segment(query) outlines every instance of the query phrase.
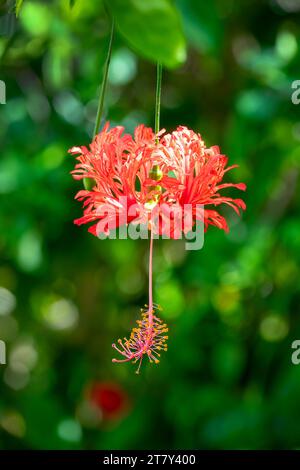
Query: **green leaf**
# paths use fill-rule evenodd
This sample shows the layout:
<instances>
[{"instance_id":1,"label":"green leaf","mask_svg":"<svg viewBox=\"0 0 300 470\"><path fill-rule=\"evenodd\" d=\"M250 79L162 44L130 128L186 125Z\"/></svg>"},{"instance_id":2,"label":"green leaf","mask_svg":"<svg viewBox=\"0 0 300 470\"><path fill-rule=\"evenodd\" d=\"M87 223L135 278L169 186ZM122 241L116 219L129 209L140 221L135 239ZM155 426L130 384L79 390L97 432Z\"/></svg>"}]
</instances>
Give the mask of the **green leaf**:
<instances>
[{"instance_id":1,"label":"green leaf","mask_svg":"<svg viewBox=\"0 0 300 470\"><path fill-rule=\"evenodd\" d=\"M224 24L218 10L219 6L217 1L205 2L197 0L175 0L176 6L181 14L183 22L183 27L188 41L201 52L208 52L215 53L221 50L223 42L224 30Z\"/></svg>"},{"instance_id":2,"label":"green leaf","mask_svg":"<svg viewBox=\"0 0 300 470\"><path fill-rule=\"evenodd\" d=\"M23 2L23 0L16 0L15 7L16 18L17 16L18 18Z\"/></svg>"},{"instance_id":3,"label":"green leaf","mask_svg":"<svg viewBox=\"0 0 300 470\"><path fill-rule=\"evenodd\" d=\"M129 45L140 55L155 62L160 62L165 66L169 68L173 68L180 65L185 61L186 55L185 40L182 31L179 15L177 11L169 0L126 0L110 0L109 7L114 18L118 29Z\"/></svg>"}]
</instances>

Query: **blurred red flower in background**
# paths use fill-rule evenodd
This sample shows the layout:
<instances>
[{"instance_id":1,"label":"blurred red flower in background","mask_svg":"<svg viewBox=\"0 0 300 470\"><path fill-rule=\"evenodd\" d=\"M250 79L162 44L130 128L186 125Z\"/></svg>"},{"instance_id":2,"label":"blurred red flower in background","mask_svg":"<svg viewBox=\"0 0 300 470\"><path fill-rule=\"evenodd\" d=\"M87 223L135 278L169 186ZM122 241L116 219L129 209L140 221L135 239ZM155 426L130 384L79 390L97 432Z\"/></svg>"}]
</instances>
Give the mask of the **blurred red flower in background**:
<instances>
[{"instance_id":1,"label":"blurred red flower in background","mask_svg":"<svg viewBox=\"0 0 300 470\"><path fill-rule=\"evenodd\" d=\"M90 402L101 411L104 419L109 420L116 420L121 418L126 413L129 408L129 400L128 396L124 390L117 384L112 382L100 382L96 381L91 383L88 389L87 395Z\"/></svg>"}]
</instances>

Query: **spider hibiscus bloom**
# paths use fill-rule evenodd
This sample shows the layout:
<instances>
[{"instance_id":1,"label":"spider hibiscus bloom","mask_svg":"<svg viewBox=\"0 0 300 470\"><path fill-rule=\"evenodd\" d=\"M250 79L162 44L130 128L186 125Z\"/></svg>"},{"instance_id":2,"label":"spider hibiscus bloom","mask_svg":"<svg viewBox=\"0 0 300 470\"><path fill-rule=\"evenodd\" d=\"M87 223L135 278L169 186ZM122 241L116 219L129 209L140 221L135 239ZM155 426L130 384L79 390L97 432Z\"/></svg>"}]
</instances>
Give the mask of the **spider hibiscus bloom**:
<instances>
[{"instance_id":1,"label":"spider hibiscus bloom","mask_svg":"<svg viewBox=\"0 0 300 470\"><path fill-rule=\"evenodd\" d=\"M83 147L73 147L69 152L76 155L79 162L72 173L75 179L91 178L94 182L93 190L81 190L75 197L84 201L84 216L74 222L79 225L92 222L94 224L88 230L97 235L133 221L137 223L146 223L151 232L149 258L149 303L141 312L142 316L128 338L120 339L111 346L122 356L112 362L138 362L138 374L144 357L148 357L150 362L159 363L160 352L168 350L166 344L168 328L159 317L160 307L153 302L152 289L152 266L153 234L159 233L174 238L180 238L182 232L186 233L192 229L197 220L203 221L205 229L211 224L228 231L226 219L210 206L218 207L222 204L230 205L239 215L241 209L246 209L244 201L221 195L219 191L225 188L232 187L242 190L246 189L245 183L222 183L225 173L238 165L227 167L228 158L221 154L218 147L206 148L201 136L185 127L179 127L174 133L163 135L164 130L155 135L152 130L141 125L136 128L133 139L130 135L123 135L124 128L118 127L110 129L107 123L102 132L95 137L89 148ZM188 208L188 221L184 215ZM135 212L130 210L135 205Z\"/></svg>"},{"instance_id":2,"label":"spider hibiscus bloom","mask_svg":"<svg viewBox=\"0 0 300 470\"><path fill-rule=\"evenodd\" d=\"M243 200L239 198L235 199L221 195L219 191L225 188L233 187L245 191L247 186L243 183L222 183L225 173L239 165L234 165L227 167L228 158L220 153L219 147L214 146L207 149L201 135L181 125L178 129L170 134L163 135L161 142L173 165L172 170L174 175L174 179L170 178L166 188L165 199L169 206L173 205L184 210L185 206L189 205L192 210L192 215L191 226L198 220L204 223L205 231L210 224L226 231L229 231L226 219L216 210L211 208L212 206L217 207L222 204L226 204L233 208L238 215L240 215L240 209L246 210L246 206ZM181 218L176 225L176 220L173 221L173 231L175 234L183 230ZM163 224L163 213L162 215L162 226Z\"/></svg>"},{"instance_id":3,"label":"spider hibiscus bloom","mask_svg":"<svg viewBox=\"0 0 300 470\"><path fill-rule=\"evenodd\" d=\"M78 162L72 172L74 179L91 179L94 183L92 190L80 190L74 197L80 201L84 201L84 215L73 222L78 225L93 223L88 230L95 235L102 233L109 234L110 230L132 221L142 219L145 214L145 207L150 203L156 200L157 187L155 177L150 176L152 169L159 166L161 174L158 179L162 180L168 169L166 165L161 158L162 152L159 151L160 145L156 145L156 137L153 130L142 125L136 128L133 139L129 134L123 134L124 128L120 126L110 129L107 122L102 131L96 136L88 148L84 146L70 148L69 153L76 155Z\"/></svg>"}]
</instances>

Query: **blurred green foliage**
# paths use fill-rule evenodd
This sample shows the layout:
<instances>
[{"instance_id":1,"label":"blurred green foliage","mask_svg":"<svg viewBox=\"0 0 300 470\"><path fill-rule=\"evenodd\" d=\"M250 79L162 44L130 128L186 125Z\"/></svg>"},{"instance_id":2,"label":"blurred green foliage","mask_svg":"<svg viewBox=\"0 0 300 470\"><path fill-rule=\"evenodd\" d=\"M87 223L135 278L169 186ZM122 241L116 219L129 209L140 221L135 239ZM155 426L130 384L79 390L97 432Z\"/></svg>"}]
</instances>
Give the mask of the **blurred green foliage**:
<instances>
[{"instance_id":1,"label":"blurred green foliage","mask_svg":"<svg viewBox=\"0 0 300 470\"><path fill-rule=\"evenodd\" d=\"M1 78L7 85L7 104L0 106L0 338L7 344L7 366L0 365L0 447L45 449L228 448L299 448L300 440L299 412L300 368L291 363L291 342L300 337L299 300L300 221L299 216L300 108L291 103L291 83L300 77L299 2L290 0L201 1L193 0L126 1L112 0L107 4L119 27L114 43L105 113L113 125L122 124L130 133L139 122L154 126L155 60L160 60L173 70L164 70L161 124L169 131L181 123L201 132L208 145L217 144L239 168L231 172L231 179L248 183L246 212L241 220L226 210L231 232L227 235L215 228L209 228L202 251L186 252L182 241L158 241L155 246L155 299L163 305L163 316L170 326L169 349L157 367L145 365L138 377L132 364L112 365L111 342L129 332L147 296L147 241L99 240L72 223L81 213L81 206L73 198L80 185L68 175L75 162L66 152L71 146L88 144L92 134L102 69L109 35L110 21L102 2L58 0L50 2L23 0L16 25L0 36ZM175 70L185 57L185 40L187 44L187 61ZM1 27L5 13L1 5Z\"/></svg>"}]
</instances>

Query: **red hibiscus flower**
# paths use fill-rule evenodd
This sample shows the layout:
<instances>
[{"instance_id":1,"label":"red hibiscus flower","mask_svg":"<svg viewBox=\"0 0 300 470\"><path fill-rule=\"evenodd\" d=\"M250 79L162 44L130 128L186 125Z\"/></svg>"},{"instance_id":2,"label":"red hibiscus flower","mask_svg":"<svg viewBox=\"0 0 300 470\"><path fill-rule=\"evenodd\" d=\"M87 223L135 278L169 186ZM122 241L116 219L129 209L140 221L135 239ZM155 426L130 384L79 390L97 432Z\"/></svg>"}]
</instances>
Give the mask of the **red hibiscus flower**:
<instances>
[{"instance_id":1,"label":"red hibiscus flower","mask_svg":"<svg viewBox=\"0 0 300 470\"><path fill-rule=\"evenodd\" d=\"M157 137L151 129L142 125L137 127L133 139L129 134L122 135L124 130L121 126L110 129L108 122L102 131L95 138L89 147L74 147L68 151L77 156L78 161L72 174L75 179L91 178L95 183L92 190L80 190L75 197L84 203L84 216L74 221L78 225L95 222L88 230L95 235L102 233L108 234L110 230L133 221L146 223L153 232L168 235L172 238L179 238L182 233L191 230L196 220L203 222L206 230L209 225L214 225L228 232L227 220L214 208L224 204L229 205L239 214L239 209L246 209L244 201L221 195L219 191L225 188L232 187L242 190L246 189L245 183L222 183L225 173L238 165L227 166L228 158L220 153L219 147L215 146L207 148L199 134L182 126L172 133L164 135L162 130ZM191 208L191 214L183 210L187 207Z\"/></svg>"}]
</instances>

